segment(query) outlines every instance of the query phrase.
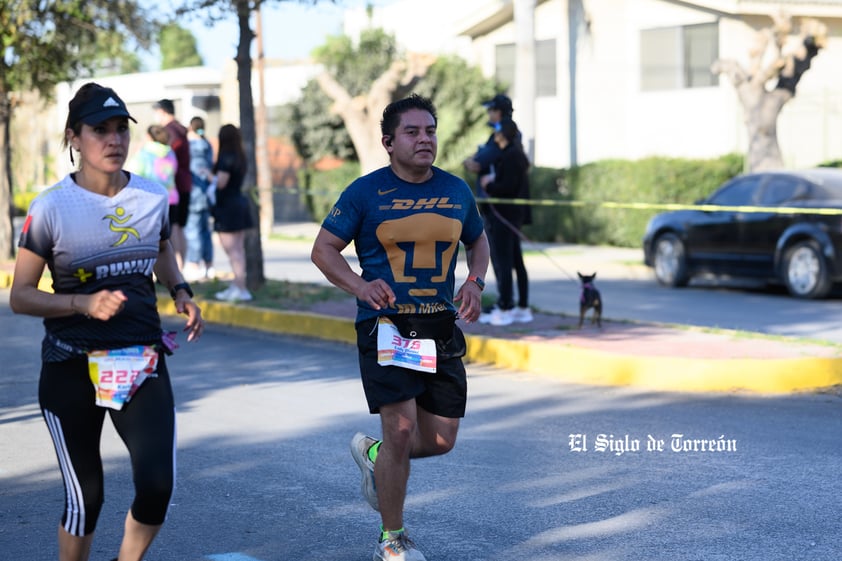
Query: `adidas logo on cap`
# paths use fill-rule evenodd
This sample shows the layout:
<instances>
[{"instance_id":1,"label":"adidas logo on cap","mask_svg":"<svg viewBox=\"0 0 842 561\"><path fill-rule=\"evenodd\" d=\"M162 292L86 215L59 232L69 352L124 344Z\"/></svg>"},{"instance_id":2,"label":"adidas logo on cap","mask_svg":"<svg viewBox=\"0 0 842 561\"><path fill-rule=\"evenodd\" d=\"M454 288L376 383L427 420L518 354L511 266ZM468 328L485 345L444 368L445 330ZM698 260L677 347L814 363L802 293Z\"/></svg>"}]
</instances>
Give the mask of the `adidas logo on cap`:
<instances>
[{"instance_id":1,"label":"adidas logo on cap","mask_svg":"<svg viewBox=\"0 0 842 561\"><path fill-rule=\"evenodd\" d=\"M110 97L104 102L102 107L121 107L120 103L116 101L113 97Z\"/></svg>"}]
</instances>

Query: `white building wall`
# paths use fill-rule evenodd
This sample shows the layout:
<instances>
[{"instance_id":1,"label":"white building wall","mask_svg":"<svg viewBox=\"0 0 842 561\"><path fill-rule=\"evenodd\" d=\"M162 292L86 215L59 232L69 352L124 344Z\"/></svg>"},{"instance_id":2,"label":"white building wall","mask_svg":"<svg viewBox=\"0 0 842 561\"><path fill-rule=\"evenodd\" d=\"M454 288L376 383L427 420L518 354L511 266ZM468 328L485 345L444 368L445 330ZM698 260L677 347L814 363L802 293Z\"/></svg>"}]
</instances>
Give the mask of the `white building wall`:
<instances>
[{"instance_id":1,"label":"white building wall","mask_svg":"<svg viewBox=\"0 0 842 561\"><path fill-rule=\"evenodd\" d=\"M713 158L739 149L738 135L741 125L735 113L733 87L724 79L720 79L720 86L652 91L642 91L641 86L640 37L642 30L717 22L716 15L657 0L623 0L626 5L626 44L624 49L627 59L629 87L626 92L629 99L626 112L627 132L624 157L634 159L652 156L662 156L692 158ZM720 41L731 34L720 29Z\"/></svg>"}]
</instances>

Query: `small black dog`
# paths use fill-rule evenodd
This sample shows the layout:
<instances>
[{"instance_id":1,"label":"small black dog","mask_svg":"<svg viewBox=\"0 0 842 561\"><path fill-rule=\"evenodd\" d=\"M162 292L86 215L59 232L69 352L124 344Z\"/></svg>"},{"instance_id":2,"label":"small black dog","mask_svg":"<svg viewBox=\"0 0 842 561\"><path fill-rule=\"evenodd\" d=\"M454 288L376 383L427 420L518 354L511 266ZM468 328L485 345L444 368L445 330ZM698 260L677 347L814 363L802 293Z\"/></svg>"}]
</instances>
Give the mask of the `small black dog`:
<instances>
[{"instance_id":1,"label":"small black dog","mask_svg":"<svg viewBox=\"0 0 842 561\"><path fill-rule=\"evenodd\" d=\"M592 323L596 323L599 328L601 328L602 301L600 292L596 288L593 283L596 273L587 276L577 272L582 284L582 288L580 296L580 302L579 311L580 309L578 328L582 328L583 323L586 312L591 308L594 310L592 319Z\"/></svg>"}]
</instances>

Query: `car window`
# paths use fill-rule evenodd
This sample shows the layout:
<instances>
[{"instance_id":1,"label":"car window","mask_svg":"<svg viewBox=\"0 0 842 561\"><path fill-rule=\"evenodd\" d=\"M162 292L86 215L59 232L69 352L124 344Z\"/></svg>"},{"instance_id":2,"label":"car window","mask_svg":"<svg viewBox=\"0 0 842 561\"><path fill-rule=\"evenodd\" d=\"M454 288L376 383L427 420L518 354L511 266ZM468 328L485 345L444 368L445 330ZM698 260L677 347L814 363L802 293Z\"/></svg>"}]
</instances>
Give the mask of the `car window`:
<instances>
[{"instance_id":1,"label":"car window","mask_svg":"<svg viewBox=\"0 0 842 561\"><path fill-rule=\"evenodd\" d=\"M801 180L797 178L774 175L769 177L764 181L759 201L759 204L763 206L779 206L801 200L805 200L808 196L809 189L807 185Z\"/></svg>"},{"instance_id":2,"label":"car window","mask_svg":"<svg viewBox=\"0 0 842 561\"><path fill-rule=\"evenodd\" d=\"M739 178L728 184L722 188L712 196L708 203L712 204L726 206L748 206L757 204L757 198L759 194L760 177L747 177Z\"/></svg>"}]
</instances>

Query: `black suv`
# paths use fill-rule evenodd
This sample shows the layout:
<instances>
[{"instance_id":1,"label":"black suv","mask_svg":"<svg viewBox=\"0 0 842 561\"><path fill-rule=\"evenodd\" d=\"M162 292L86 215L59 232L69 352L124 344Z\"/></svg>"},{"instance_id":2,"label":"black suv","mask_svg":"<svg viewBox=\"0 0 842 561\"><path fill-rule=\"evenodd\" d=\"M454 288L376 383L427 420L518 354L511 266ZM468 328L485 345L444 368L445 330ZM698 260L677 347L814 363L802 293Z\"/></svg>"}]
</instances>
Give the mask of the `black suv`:
<instances>
[{"instance_id":1,"label":"black suv","mask_svg":"<svg viewBox=\"0 0 842 561\"><path fill-rule=\"evenodd\" d=\"M842 170L833 168L816 168L811 170L762 172L741 175L723 184L711 197L695 203L709 208L667 212L656 215L648 223L643 240L644 262L654 268L656 279L664 286L678 287L687 285L693 275L701 273L759 278L784 284L793 296L805 298L823 298L831 291L833 283L842 280L842 213L842 195Z\"/></svg>"}]
</instances>

